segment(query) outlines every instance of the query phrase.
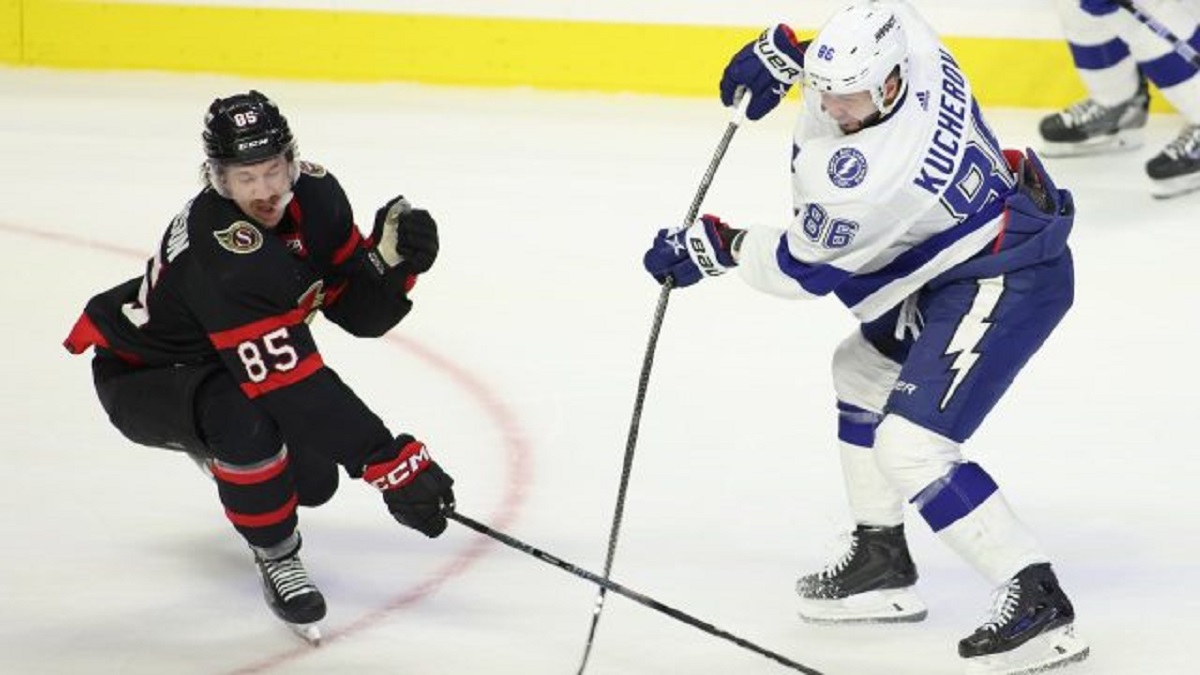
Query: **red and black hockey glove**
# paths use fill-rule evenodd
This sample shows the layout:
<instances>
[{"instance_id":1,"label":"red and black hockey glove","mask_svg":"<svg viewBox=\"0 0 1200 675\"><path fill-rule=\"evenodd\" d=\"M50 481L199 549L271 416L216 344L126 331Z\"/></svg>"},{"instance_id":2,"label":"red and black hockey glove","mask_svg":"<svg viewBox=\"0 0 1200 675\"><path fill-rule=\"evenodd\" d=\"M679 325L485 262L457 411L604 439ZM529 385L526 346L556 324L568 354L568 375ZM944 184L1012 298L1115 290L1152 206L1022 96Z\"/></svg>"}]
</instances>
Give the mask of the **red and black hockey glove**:
<instances>
[{"instance_id":1,"label":"red and black hockey glove","mask_svg":"<svg viewBox=\"0 0 1200 675\"><path fill-rule=\"evenodd\" d=\"M404 197L398 195L377 211L371 238L377 245L379 254L389 267L402 269L404 274L417 275L427 272L434 263L439 251L439 241L436 223L428 211L414 208Z\"/></svg>"},{"instance_id":2,"label":"red and black hockey glove","mask_svg":"<svg viewBox=\"0 0 1200 675\"><path fill-rule=\"evenodd\" d=\"M399 195L391 200L377 211L371 238L375 246L367 255L369 261L389 289L405 296L414 286L418 276L431 268L438 254L439 244L437 225L428 211L413 208L405 198Z\"/></svg>"},{"instance_id":3,"label":"red and black hockey glove","mask_svg":"<svg viewBox=\"0 0 1200 675\"><path fill-rule=\"evenodd\" d=\"M381 491L387 508L398 522L421 532L431 538L439 536L447 527L445 512L453 508L455 500L452 488L454 481L431 458L425 445L406 433L396 438L392 445L368 458L362 478Z\"/></svg>"}]
</instances>

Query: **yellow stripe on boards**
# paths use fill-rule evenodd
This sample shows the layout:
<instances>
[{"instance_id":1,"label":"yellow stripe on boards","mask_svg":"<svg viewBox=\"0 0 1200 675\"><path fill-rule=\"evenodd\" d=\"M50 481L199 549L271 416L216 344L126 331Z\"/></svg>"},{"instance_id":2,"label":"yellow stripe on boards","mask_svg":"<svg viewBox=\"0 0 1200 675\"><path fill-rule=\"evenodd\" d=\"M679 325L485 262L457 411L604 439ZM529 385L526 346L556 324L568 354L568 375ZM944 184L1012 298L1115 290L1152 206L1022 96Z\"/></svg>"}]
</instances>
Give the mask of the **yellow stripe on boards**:
<instances>
[{"instance_id":1,"label":"yellow stripe on boards","mask_svg":"<svg viewBox=\"0 0 1200 675\"><path fill-rule=\"evenodd\" d=\"M374 12L95 2L63 0L0 0L0 62L48 67L111 70L157 70L348 82L393 81L492 87L528 86L542 89L714 96L722 68L732 53L759 32L761 28L697 26L396 14ZM1064 41L997 38L947 38L947 42L972 80L978 100L985 105L1057 108L1083 97L1084 92ZM1156 96L1155 109L1169 109Z\"/></svg>"},{"instance_id":2,"label":"yellow stripe on boards","mask_svg":"<svg viewBox=\"0 0 1200 675\"><path fill-rule=\"evenodd\" d=\"M0 0L0 63L20 63L22 59L22 4L22 0Z\"/></svg>"}]
</instances>

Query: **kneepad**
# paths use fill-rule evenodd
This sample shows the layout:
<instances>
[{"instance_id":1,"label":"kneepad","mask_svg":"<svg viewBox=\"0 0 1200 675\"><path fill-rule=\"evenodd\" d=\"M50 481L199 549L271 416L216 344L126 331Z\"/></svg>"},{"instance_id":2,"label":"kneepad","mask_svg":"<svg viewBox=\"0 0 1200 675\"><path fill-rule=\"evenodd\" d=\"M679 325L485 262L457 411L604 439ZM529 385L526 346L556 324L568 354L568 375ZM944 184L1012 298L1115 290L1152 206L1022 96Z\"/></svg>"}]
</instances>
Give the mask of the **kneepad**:
<instances>
[{"instance_id":1,"label":"kneepad","mask_svg":"<svg viewBox=\"0 0 1200 675\"><path fill-rule=\"evenodd\" d=\"M243 466L265 461L279 453L284 440L274 420L250 400L227 373L219 372L206 379L196 392L195 413L198 432L208 451L216 459L229 464Z\"/></svg>"},{"instance_id":2,"label":"kneepad","mask_svg":"<svg viewBox=\"0 0 1200 675\"><path fill-rule=\"evenodd\" d=\"M336 492L339 484L338 465L332 460L319 455L311 450L300 449L298 450L289 450L293 477L299 505L307 507L316 507L329 501Z\"/></svg>"},{"instance_id":3,"label":"kneepad","mask_svg":"<svg viewBox=\"0 0 1200 675\"><path fill-rule=\"evenodd\" d=\"M888 480L905 498L910 500L932 483L947 475L954 466L962 461L960 446L954 441L917 425L904 418L894 414L887 414L876 430L875 441L875 456L879 468Z\"/></svg>"},{"instance_id":4,"label":"kneepad","mask_svg":"<svg viewBox=\"0 0 1200 675\"><path fill-rule=\"evenodd\" d=\"M862 334L860 330L856 330L841 342L834 352L832 364L832 373L835 391L839 400L870 411L882 411L900 372L900 365L880 353Z\"/></svg>"}]
</instances>

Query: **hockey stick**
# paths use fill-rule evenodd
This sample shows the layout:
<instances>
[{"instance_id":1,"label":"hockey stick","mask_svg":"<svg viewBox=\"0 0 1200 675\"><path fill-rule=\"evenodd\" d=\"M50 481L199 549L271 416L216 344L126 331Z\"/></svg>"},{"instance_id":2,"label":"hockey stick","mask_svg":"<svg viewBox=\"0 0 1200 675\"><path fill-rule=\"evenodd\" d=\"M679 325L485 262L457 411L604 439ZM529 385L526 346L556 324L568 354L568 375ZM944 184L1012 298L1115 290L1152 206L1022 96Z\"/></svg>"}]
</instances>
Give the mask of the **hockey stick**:
<instances>
[{"instance_id":1,"label":"hockey stick","mask_svg":"<svg viewBox=\"0 0 1200 675\"><path fill-rule=\"evenodd\" d=\"M773 660L789 668L810 675L823 675L817 671L777 653L764 648L634 590L570 563L450 509L445 514L446 518L457 522L475 531L581 578L599 585L604 589L612 591L691 626Z\"/></svg>"},{"instance_id":2,"label":"hockey stick","mask_svg":"<svg viewBox=\"0 0 1200 675\"><path fill-rule=\"evenodd\" d=\"M610 575L623 515L624 505L633 462L642 409L647 389L656 346L671 291L674 286L674 278L668 277L661 288L644 357L628 434L619 486L610 531L603 576L606 581ZM728 124L702 179L682 224L683 229L689 227L696 217L717 170L736 131L744 118L746 105L749 101L749 95L742 95L734 104L734 115ZM583 675L589 659L608 588L602 584L595 601L592 619L584 651L577 675Z\"/></svg>"},{"instance_id":3,"label":"hockey stick","mask_svg":"<svg viewBox=\"0 0 1200 675\"><path fill-rule=\"evenodd\" d=\"M1179 38L1168 28L1147 13L1132 0L1115 0L1117 4L1128 11L1139 21L1157 35L1161 37L1171 44L1175 52L1187 60L1195 67L1200 68L1200 53L1186 41Z\"/></svg>"}]
</instances>

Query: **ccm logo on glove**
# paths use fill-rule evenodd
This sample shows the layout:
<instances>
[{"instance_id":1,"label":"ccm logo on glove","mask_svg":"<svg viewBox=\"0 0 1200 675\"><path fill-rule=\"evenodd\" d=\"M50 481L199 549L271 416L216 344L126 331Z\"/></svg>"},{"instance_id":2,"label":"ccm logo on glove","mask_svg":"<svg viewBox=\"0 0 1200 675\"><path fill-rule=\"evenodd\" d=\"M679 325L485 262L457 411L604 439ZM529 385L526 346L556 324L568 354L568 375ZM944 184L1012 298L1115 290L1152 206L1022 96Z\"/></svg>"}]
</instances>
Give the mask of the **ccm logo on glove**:
<instances>
[{"instance_id":1,"label":"ccm logo on glove","mask_svg":"<svg viewBox=\"0 0 1200 675\"><path fill-rule=\"evenodd\" d=\"M364 478L372 485L381 491L385 491L405 486L413 480L415 476L425 470L432 461L429 452L424 444L415 440L408 443L395 459L390 461L369 466L364 473Z\"/></svg>"}]
</instances>

